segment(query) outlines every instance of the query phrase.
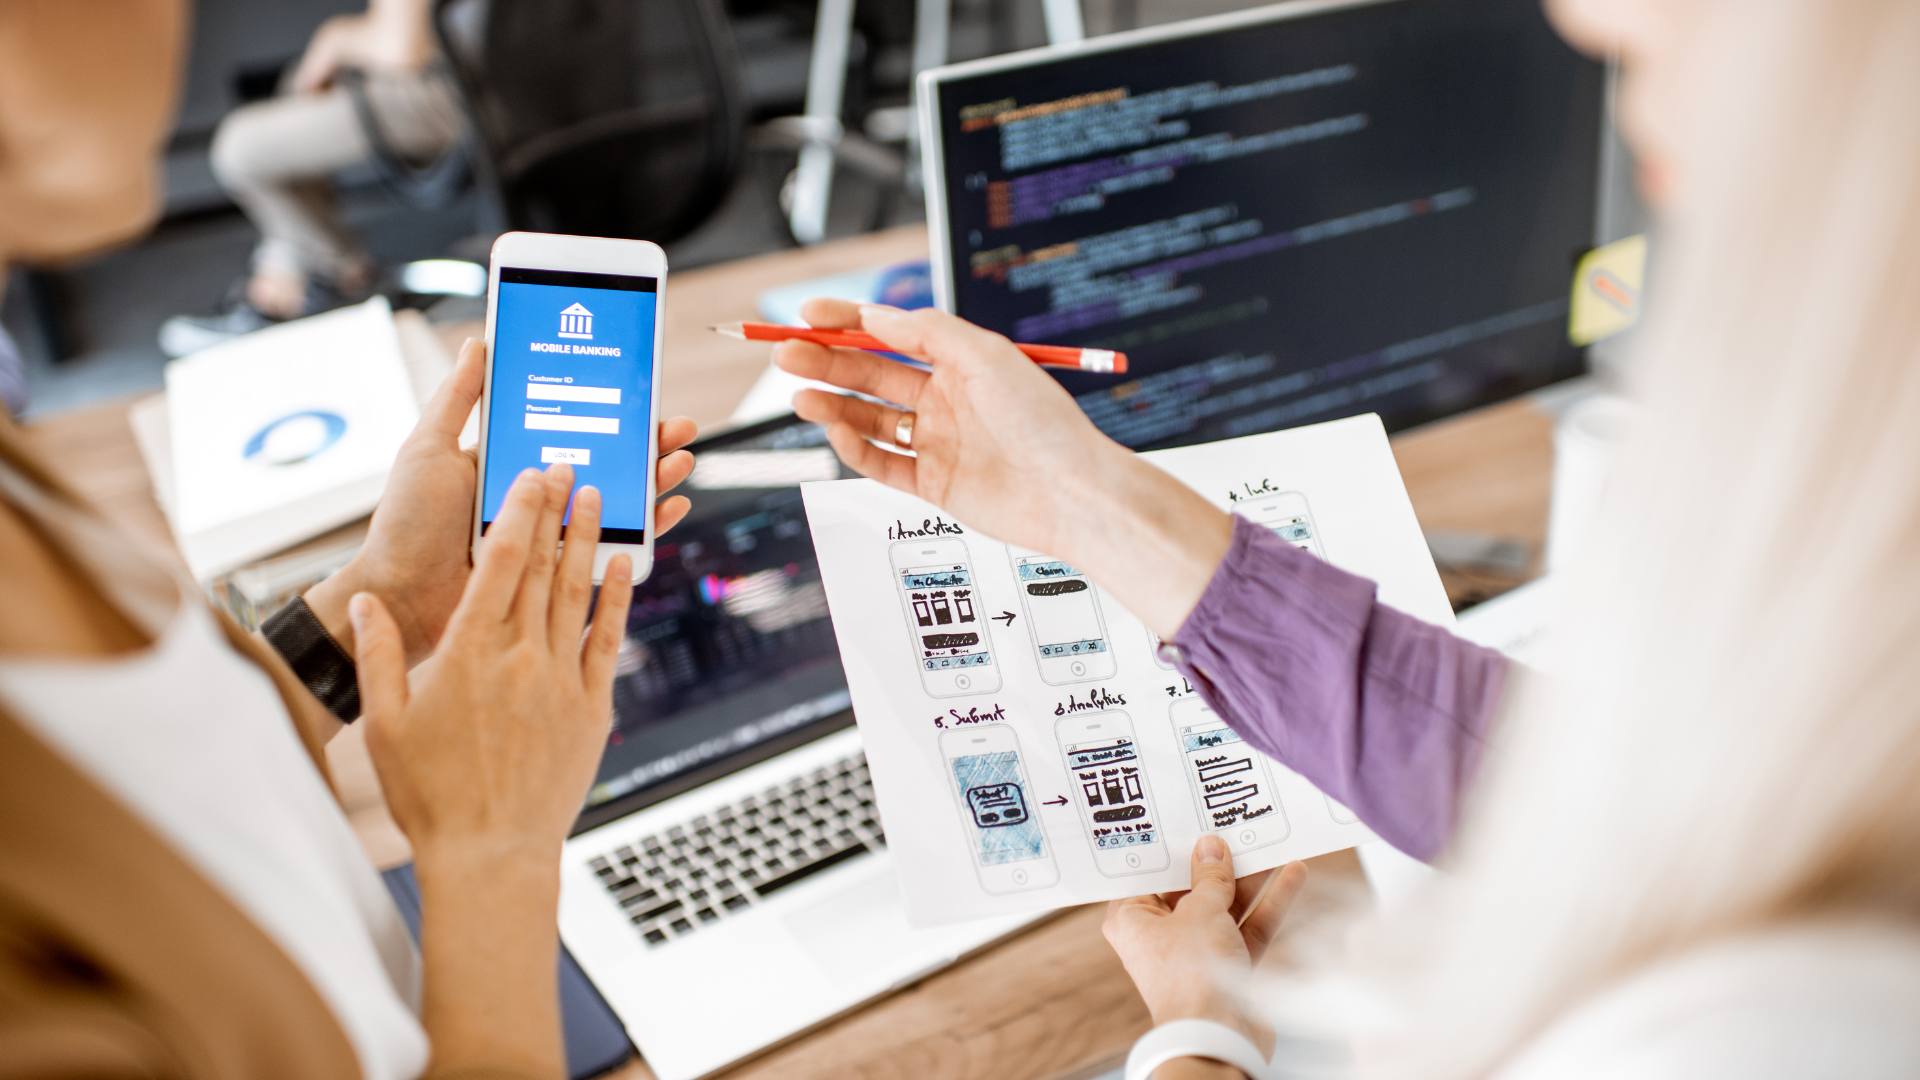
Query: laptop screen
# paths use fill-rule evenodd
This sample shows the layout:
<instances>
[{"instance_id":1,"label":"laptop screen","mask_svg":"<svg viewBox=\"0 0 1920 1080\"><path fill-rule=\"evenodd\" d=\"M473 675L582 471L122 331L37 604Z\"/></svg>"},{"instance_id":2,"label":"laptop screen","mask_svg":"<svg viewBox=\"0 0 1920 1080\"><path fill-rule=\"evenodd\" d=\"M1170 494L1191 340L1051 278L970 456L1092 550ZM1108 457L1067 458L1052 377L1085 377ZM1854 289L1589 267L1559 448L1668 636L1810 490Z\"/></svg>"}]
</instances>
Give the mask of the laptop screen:
<instances>
[{"instance_id":1,"label":"laptop screen","mask_svg":"<svg viewBox=\"0 0 1920 1080\"><path fill-rule=\"evenodd\" d=\"M689 517L657 542L654 572L636 590L617 667L612 732L580 824L584 828L850 721L848 696L798 485L803 481L846 476L818 427L786 417L710 438L695 445L696 469L685 490L694 503Z\"/></svg>"}]
</instances>

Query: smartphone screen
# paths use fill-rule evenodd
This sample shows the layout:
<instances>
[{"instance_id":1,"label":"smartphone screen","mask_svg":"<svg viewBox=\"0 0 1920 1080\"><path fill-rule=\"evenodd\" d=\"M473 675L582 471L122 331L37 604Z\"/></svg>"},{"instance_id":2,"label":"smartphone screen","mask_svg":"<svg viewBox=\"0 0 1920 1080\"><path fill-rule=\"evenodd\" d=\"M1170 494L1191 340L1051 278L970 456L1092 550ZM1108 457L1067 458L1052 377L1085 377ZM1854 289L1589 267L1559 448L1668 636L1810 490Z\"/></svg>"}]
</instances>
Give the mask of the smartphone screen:
<instances>
[{"instance_id":1,"label":"smartphone screen","mask_svg":"<svg viewBox=\"0 0 1920 1080\"><path fill-rule=\"evenodd\" d=\"M976 858L983 867L1041 858L1044 851L1043 833L1034 820L1031 801L1020 780L1018 753L1011 750L959 755L949 761L977 842Z\"/></svg>"},{"instance_id":2,"label":"smartphone screen","mask_svg":"<svg viewBox=\"0 0 1920 1080\"><path fill-rule=\"evenodd\" d=\"M991 662L970 568L965 562L903 568L900 573L900 585L906 597L923 672L984 667Z\"/></svg>"},{"instance_id":3,"label":"smartphone screen","mask_svg":"<svg viewBox=\"0 0 1920 1080\"><path fill-rule=\"evenodd\" d=\"M1105 654L1109 647L1091 584L1081 572L1066 563L1042 556L1017 558L1015 568L1031 622L1030 627L1040 658Z\"/></svg>"},{"instance_id":4,"label":"smartphone screen","mask_svg":"<svg viewBox=\"0 0 1920 1080\"><path fill-rule=\"evenodd\" d=\"M483 535L495 517L515 477L523 470L563 462L574 469L576 486L594 485L602 495L602 543L645 544L652 478L649 472L654 351L658 280L652 277L500 266L495 311L480 528Z\"/></svg>"}]
</instances>

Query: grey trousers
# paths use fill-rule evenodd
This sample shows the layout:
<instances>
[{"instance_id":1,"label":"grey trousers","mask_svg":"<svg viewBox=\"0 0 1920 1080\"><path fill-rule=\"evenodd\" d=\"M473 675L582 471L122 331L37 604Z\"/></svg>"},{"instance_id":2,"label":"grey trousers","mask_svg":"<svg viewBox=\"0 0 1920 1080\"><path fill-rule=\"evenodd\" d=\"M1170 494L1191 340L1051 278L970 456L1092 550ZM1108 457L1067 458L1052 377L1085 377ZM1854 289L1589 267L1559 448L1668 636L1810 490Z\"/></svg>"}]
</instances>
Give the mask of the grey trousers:
<instances>
[{"instance_id":1,"label":"grey trousers","mask_svg":"<svg viewBox=\"0 0 1920 1080\"><path fill-rule=\"evenodd\" d=\"M238 108L220 123L211 148L211 164L216 178L262 234L253 262L256 269L337 280L362 276L371 266L362 243L342 225L336 208L332 180L335 173L369 160L373 149L346 90L336 87L316 94L286 95ZM419 73L370 73L366 78L366 95L381 134L396 153L424 162L437 157L455 144L463 124L455 93L445 73L432 69Z\"/></svg>"}]
</instances>

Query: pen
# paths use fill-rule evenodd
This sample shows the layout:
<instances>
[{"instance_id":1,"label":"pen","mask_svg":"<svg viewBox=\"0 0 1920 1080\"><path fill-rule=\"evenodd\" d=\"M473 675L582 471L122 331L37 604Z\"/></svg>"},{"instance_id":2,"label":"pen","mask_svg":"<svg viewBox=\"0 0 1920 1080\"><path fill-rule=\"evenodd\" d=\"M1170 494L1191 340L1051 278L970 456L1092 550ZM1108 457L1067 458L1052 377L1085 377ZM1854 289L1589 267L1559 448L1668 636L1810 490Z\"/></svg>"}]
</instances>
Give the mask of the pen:
<instances>
[{"instance_id":1,"label":"pen","mask_svg":"<svg viewBox=\"0 0 1920 1080\"><path fill-rule=\"evenodd\" d=\"M786 326L754 322L738 322L710 327L717 333L740 340L774 342L789 340L803 340L829 347L840 347L882 352L897 351L875 337L860 331ZM1043 367L1068 369L1101 374L1126 374L1128 367L1127 354L1109 350L1064 346L1015 344L1015 348Z\"/></svg>"}]
</instances>

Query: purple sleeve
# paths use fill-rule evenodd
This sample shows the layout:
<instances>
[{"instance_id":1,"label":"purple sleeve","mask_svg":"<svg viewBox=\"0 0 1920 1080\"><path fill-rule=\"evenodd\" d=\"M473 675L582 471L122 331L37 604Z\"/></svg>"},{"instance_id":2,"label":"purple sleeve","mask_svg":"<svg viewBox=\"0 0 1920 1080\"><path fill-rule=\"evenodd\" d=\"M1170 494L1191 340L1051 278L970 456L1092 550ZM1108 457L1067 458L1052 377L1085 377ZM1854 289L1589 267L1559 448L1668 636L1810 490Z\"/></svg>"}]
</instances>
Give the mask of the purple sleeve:
<instances>
[{"instance_id":1,"label":"purple sleeve","mask_svg":"<svg viewBox=\"0 0 1920 1080\"><path fill-rule=\"evenodd\" d=\"M1325 563L1237 515L1231 546L1195 609L1174 637L1183 671L1218 714L1249 742L1297 772L1352 810L1382 838L1414 857L1430 861L1444 849L1454 826L1463 788L1477 766L1487 725L1501 693L1508 662L1502 655L1376 602L1373 583Z\"/></svg>"}]
</instances>

